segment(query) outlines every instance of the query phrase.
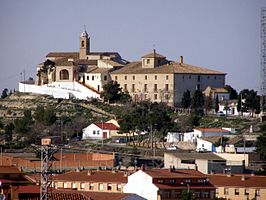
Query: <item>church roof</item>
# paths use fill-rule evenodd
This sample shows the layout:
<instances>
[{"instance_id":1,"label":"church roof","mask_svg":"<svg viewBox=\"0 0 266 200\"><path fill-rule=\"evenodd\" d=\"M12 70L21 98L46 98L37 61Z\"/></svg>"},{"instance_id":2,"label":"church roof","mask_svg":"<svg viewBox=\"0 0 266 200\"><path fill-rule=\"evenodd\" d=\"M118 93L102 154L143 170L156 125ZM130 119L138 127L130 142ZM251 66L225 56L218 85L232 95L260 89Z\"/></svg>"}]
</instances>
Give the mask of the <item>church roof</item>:
<instances>
[{"instance_id":1,"label":"church roof","mask_svg":"<svg viewBox=\"0 0 266 200\"><path fill-rule=\"evenodd\" d=\"M71 58L78 59L79 55L79 52L50 52L45 56L48 57L62 57Z\"/></svg>"},{"instance_id":2,"label":"church roof","mask_svg":"<svg viewBox=\"0 0 266 200\"><path fill-rule=\"evenodd\" d=\"M225 73L223 72L213 70L202 67L199 67L186 64L182 63L182 64L175 62L172 61L160 66L152 68L142 68L142 62L140 61L136 61L134 62L130 62L132 63L126 65L122 68L111 73L114 74L201 74L220 75L225 75Z\"/></svg>"}]
</instances>

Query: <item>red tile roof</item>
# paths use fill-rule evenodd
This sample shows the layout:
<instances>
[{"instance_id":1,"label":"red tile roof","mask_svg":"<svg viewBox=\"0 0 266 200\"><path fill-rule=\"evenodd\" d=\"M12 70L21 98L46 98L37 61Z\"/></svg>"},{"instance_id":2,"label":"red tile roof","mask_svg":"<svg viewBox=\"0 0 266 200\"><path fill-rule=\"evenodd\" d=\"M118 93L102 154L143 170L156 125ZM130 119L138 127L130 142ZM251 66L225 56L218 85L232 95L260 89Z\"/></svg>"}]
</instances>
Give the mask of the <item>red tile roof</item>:
<instances>
[{"instance_id":1,"label":"red tile roof","mask_svg":"<svg viewBox=\"0 0 266 200\"><path fill-rule=\"evenodd\" d=\"M198 171L194 170L190 169L192 170L187 169L183 170L176 169L173 171L168 170L170 169L148 169L150 170L145 170L143 171L154 178L180 178L195 177L199 177L203 178L207 176Z\"/></svg>"},{"instance_id":2,"label":"red tile roof","mask_svg":"<svg viewBox=\"0 0 266 200\"><path fill-rule=\"evenodd\" d=\"M250 187L254 188L257 187L262 188L266 188L266 176L260 176L242 175L231 175L230 177L226 175L222 174L216 174L214 175L209 175L209 179L212 184L217 187L219 186L226 187ZM242 178L242 177L245 177L243 181Z\"/></svg>"},{"instance_id":3,"label":"red tile roof","mask_svg":"<svg viewBox=\"0 0 266 200\"><path fill-rule=\"evenodd\" d=\"M106 130L117 130L120 128L115 125L111 123L107 123L103 122L105 123L97 122L95 123L93 123L101 129Z\"/></svg>"},{"instance_id":4,"label":"red tile roof","mask_svg":"<svg viewBox=\"0 0 266 200\"><path fill-rule=\"evenodd\" d=\"M0 166L0 174L7 174L5 173L10 174L23 174L25 173L21 171L17 168L12 166Z\"/></svg>"},{"instance_id":5,"label":"red tile roof","mask_svg":"<svg viewBox=\"0 0 266 200\"><path fill-rule=\"evenodd\" d=\"M197 128L194 130L198 130L204 132L218 132L229 133L230 131L224 129L218 128Z\"/></svg>"},{"instance_id":6,"label":"red tile roof","mask_svg":"<svg viewBox=\"0 0 266 200\"><path fill-rule=\"evenodd\" d=\"M27 194L32 193L36 194L40 193L40 186L34 185L24 185L26 186L20 185L19 188L19 194L23 194L21 193Z\"/></svg>"},{"instance_id":7,"label":"red tile roof","mask_svg":"<svg viewBox=\"0 0 266 200\"><path fill-rule=\"evenodd\" d=\"M127 183L127 178L128 177L124 176L124 172L120 172L104 171L92 171L90 176L89 174L88 176L88 171L83 171L79 172L68 172L64 174L58 175L53 178L53 180L58 181L78 181L82 182L86 181L101 182L123 183Z\"/></svg>"}]
</instances>

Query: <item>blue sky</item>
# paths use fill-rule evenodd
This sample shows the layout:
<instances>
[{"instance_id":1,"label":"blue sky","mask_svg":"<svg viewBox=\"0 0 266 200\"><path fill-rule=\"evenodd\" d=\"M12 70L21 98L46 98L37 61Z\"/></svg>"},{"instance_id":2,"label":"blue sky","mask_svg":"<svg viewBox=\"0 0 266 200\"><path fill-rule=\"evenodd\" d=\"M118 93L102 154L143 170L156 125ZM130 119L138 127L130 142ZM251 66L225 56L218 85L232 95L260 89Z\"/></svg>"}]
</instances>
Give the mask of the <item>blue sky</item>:
<instances>
[{"instance_id":1,"label":"blue sky","mask_svg":"<svg viewBox=\"0 0 266 200\"><path fill-rule=\"evenodd\" d=\"M79 51L79 36L86 24L87 31L91 38L91 51L117 51L124 58L130 61L138 60L143 55L150 52L156 47L157 52L164 55L171 60L178 60L182 54L185 63L222 71L227 73L226 82L239 91L245 88L253 89L259 91L260 75L260 10L262 6L266 6L266 0L152 0L137 0L133 1L125 0L117 0L109 1L97 0L93 1L87 0L55 0L38 1L34 0L0 0L0 91L6 87L10 89L17 88L21 77L20 73L25 69L27 78L30 76L35 78L36 70L36 65L44 60L47 53L53 51Z\"/></svg>"}]
</instances>

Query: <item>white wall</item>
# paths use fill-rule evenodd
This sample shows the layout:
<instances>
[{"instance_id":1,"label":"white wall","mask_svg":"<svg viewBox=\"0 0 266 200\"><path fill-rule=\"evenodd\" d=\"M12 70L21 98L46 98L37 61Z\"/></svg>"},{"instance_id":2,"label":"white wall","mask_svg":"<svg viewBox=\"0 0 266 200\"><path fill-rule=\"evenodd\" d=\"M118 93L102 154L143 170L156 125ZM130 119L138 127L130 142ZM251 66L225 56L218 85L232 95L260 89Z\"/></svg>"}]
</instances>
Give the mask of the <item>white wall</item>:
<instances>
[{"instance_id":1,"label":"white wall","mask_svg":"<svg viewBox=\"0 0 266 200\"><path fill-rule=\"evenodd\" d=\"M19 92L26 92L40 94L44 94L53 96L55 98L61 98L68 99L72 97L79 99L88 100L86 99L93 98L100 98L100 95L87 88L80 84L76 82L54 82L54 83L46 85L38 86L39 85L27 84L19 83Z\"/></svg>"},{"instance_id":2,"label":"white wall","mask_svg":"<svg viewBox=\"0 0 266 200\"><path fill-rule=\"evenodd\" d=\"M181 133L168 132L167 137L168 138L166 138L168 143L176 142L183 141L183 134Z\"/></svg>"},{"instance_id":3,"label":"white wall","mask_svg":"<svg viewBox=\"0 0 266 200\"><path fill-rule=\"evenodd\" d=\"M249 162L248 155L249 154L240 154L224 153L214 153L217 155L221 157L226 160L226 164L229 165L241 165L243 160L245 160L245 166L248 166L248 160Z\"/></svg>"},{"instance_id":4,"label":"white wall","mask_svg":"<svg viewBox=\"0 0 266 200\"><path fill-rule=\"evenodd\" d=\"M157 200L157 195L158 189L152 182L152 177L147 174L141 170L138 171L128 177L128 182L123 188L123 192L126 193L134 193L140 196L149 200Z\"/></svg>"},{"instance_id":5,"label":"white wall","mask_svg":"<svg viewBox=\"0 0 266 200\"><path fill-rule=\"evenodd\" d=\"M196 142L197 134L196 136L194 132L187 132L185 133L184 134L184 141L190 141L194 143Z\"/></svg>"},{"instance_id":6,"label":"white wall","mask_svg":"<svg viewBox=\"0 0 266 200\"><path fill-rule=\"evenodd\" d=\"M197 138L197 144L196 151L201 151L206 150L204 151L212 152L213 148L212 150L213 144L211 142L203 140L204 139Z\"/></svg>"},{"instance_id":7,"label":"white wall","mask_svg":"<svg viewBox=\"0 0 266 200\"><path fill-rule=\"evenodd\" d=\"M102 139L103 137L103 132L107 132L107 138L110 138L110 130L103 130L94 124L92 124L87 127L83 129L82 139Z\"/></svg>"}]
</instances>

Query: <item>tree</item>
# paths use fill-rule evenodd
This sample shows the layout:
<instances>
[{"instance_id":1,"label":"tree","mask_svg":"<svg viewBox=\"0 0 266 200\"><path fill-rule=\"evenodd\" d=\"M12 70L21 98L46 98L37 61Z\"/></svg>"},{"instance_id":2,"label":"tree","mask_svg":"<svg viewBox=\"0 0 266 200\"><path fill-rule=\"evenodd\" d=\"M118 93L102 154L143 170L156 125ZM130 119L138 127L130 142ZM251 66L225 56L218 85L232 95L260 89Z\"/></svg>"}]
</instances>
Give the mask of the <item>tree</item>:
<instances>
[{"instance_id":1,"label":"tree","mask_svg":"<svg viewBox=\"0 0 266 200\"><path fill-rule=\"evenodd\" d=\"M256 143L256 148L257 146L256 150L260 155L263 160L266 160L266 131L264 131L261 136L258 137Z\"/></svg>"},{"instance_id":2,"label":"tree","mask_svg":"<svg viewBox=\"0 0 266 200\"><path fill-rule=\"evenodd\" d=\"M183 98L182 96L181 104L183 108L189 108L191 105L191 97L190 92L188 89L187 91L183 93Z\"/></svg>"},{"instance_id":3,"label":"tree","mask_svg":"<svg viewBox=\"0 0 266 200\"><path fill-rule=\"evenodd\" d=\"M250 112L253 116L253 113L259 113L260 111L260 98L257 94L257 91L245 89L239 93L238 99L238 103L237 108L238 112Z\"/></svg>"},{"instance_id":4,"label":"tree","mask_svg":"<svg viewBox=\"0 0 266 200\"><path fill-rule=\"evenodd\" d=\"M193 95L192 102L191 106L195 113L201 115L205 114L204 113L203 111L204 101L204 97L201 91L200 90L196 90Z\"/></svg>"},{"instance_id":5,"label":"tree","mask_svg":"<svg viewBox=\"0 0 266 200\"><path fill-rule=\"evenodd\" d=\"M219 110L219 105L218 94L215 99L215 112L217 113Z\"/></svg>"},{"instance_id":6,"label":"tree","mask_svg":"<svg viewBox=\"0 0 266 200\"><path fill-rule=\"evenodd\" d=\"M15 128L13 123L11 123L7 124L4 128L5 138L6 141L12 141L13 133L14 128Z\"/></svg>"},{"instance_id":7,"label":"tree","mask_svg":"<svg viewBox=\"0 0 266 200\"><path fill-rule=\"evenodd\" d=\"M229 93L229 99L238 99L238 95L236 90L229 85L226 85L225 88Z\"/></svg>"},{"instance_id":8,"label":"tree","mask_svg":"<svg viewBox=\"0 0 266 200\"><path fill-rule=\"evenodd\" d=\"M103 86L103 92L101 94L104 98L104 100L110 102L108 103L112 103L120 99L121 91L123 89L121 89L119 84L115 81L111 81L109 82Z\"/></svg>"},{"instance_id":9,"label":"tree","mask_svg":"<svg viewBox=\"0 0 266 200\"><path fill-rule=\"evenodd\" d=\"M207 96L206 98L205 96L204 105L206 112L206 114L211 110L213 109L213 104L214 104L213 100L211 96Z\"/></svg>"},{"instance_id":10,"label":"tree","mask_svg":"<svg viewBox=\"0 0 266 200\"><path fill-rule=\"evenodd\" d=\"M1 98L3 99L7 97L8 95L8 89L6 87L2 92Z\"/></svg>"}]
</instances>

